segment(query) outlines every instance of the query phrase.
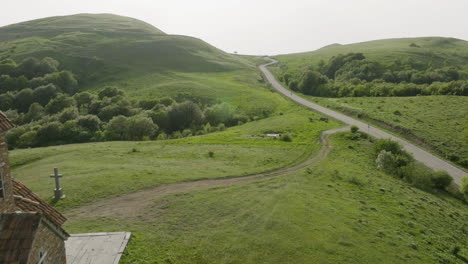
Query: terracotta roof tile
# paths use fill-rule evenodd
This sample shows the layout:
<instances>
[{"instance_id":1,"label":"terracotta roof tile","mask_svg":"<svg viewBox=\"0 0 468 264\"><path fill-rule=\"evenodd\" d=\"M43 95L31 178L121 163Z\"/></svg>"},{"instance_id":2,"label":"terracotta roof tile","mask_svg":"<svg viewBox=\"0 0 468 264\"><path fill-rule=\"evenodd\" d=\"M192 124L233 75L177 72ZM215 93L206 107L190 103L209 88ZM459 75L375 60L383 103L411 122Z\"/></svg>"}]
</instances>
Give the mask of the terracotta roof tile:
<instances>
[{"instance_id":1,"label":"terracotta roof tile","mask_svg":"<svg viewBox=\"0 0 468 264\"><path fill-rule=\"evenodd\" d=\"M34 240L35 235L41 220L41 215L37 213L13 213L11 214L4 214L0 215L0 263L27 263L29 254Z\"/></svg>"},{"instance_id":2,"label":"terracotta roof tile","mask_svg":"<svg viewBox=\"0 0 468 264\"><path fill-rule=\"evenodd\" d=\"M14 180L13 181L13 192L15 200L16 207L22 211L27 212L39 212L43 214L50 221L59 227L61 227L66 220L65 216L64 216L43 200L35 194L28 188L24 185Z\"/></svg>"},{"instance_id":3,"label":"terracotta roof tile","mask_svg":"<svg viewBox=\"0 0 468 264\"><path fill-rule=\"evenodd\" d=\"M4 113L0 112L0 133L6 132L8 130L12 128L14 128L14 124L8 119Z\"/></svg>"}]
</instances>

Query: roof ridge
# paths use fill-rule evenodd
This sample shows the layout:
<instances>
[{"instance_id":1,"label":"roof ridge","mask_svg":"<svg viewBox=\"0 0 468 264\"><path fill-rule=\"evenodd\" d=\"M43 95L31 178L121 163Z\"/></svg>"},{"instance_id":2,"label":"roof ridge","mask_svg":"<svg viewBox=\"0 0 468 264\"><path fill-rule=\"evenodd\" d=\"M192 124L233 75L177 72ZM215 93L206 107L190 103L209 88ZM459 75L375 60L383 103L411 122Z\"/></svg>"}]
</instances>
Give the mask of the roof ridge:
<instances>
[{"instance_id":1,"label":"roof ridge","mask_svg":"<svg viewBox=\"0 0 468 264\"><path fill-rule=\"evenodd\" d=\"M40 203L24 197L19 195L13 195L14 198L20 199L27 202L31 203L35 205L40 205Z\"/></svg>"},{"instance_id":2,"label":"roof ridge","mask_svg":"<svg viewBox=\"0 0 468 264\"><path fill-rule=\"evenodd\" d=\"M37 211L43 214L46 218L59 227L61 227L66 220L66 217L37 195L28 188L23 184L15 180L12 180L13 184L13 191L14 195L25 199L20 199L16 202L16 206L21 210L26 211Z\"/></svg>"},{"instance_id":3,"label":"roof ridge","mask_svg":"<svg viewBox=\"0 0 468 264\"><path fill-rule=\"evenodd\" d=\"M15 127L15 126L8 118L4 113L0 111L0 133L6 132L8 130Z\"/></svg>"}]
</instances>

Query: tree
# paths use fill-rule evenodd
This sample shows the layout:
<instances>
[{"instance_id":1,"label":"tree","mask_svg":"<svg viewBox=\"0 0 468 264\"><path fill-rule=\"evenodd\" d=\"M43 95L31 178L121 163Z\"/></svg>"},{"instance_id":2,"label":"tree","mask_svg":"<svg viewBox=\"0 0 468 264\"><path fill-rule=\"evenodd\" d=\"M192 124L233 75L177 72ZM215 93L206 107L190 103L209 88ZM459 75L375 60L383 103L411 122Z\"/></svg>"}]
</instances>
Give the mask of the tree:
<instances>
[{"instance_id":1,"label":"tree","mask_svg":"<svg viewBox=\"0 0 468 264\"><path fill-rule=\"evenodd\" d=\"M42 106L38 103L34 103L30 105L28 113L25 115L24 120L25 122L30 123L28 122L40 120L43 116L45 111L44 112L44 107Z\"/></svg>"},{"instance_id":2,"label":"tree","mask_svg":"<svg viewBox=\"0 0 468 264\"><path fill-rule=\"evenodd\" d=\"M53 114L58 113L64 109L75 105L75 100L67 95L63 94L60 94L55 98L50 101L46 106L46 110L49 114Z\"/></svg>"},{"instance_id":3,"label":"tree","mask_svg":"<svg viewBox=\"0 0 468 264\"><path fill-rule=\"evenodd\" d=\"M11 92L7 92L9 93L0 94L0 111L5 111L12 108L14 104L15 98L15 97Z\"/></svg>"},{"instance_id":4,"label":"tree","mask_svg":"<svg viewBox=\"0 0 468 264\"><path fill-rule=\"evenodd\" d=\"M203 119L203 115L198 105L190 101L186 101L186 102L172 106L168 112L168 115L170 123L170 128L174 131L180 130L191 127L193 125L199 125Z\"/></svg>"},{"instance_id":5,"label":"tree","mask_svg":"<svg viewBox=\"0 0 468 264\"><path fill-rule=\"evenodd\" d=\"M59 62L49 57L44 57L40 62L37 67L37 74L41 76L55 72L58 72Z\"/></svg>"},{"instance_id":6,"label":"tree","mask_svg":"<svg viewBox=\"0 0 468 264\"><path fill-rule=\"evenodd\" d=\"M128 118L124 116L120 115L115 117L110 120L106 127L106 139L111 140L124 140L126 137L129 127L129 125Z\"/></svg>"},{"instance_id":7,"label":"tree","mask_svg":"<svg viewBox=\"0 0 468 264\"><path fill-rule=\"evenodd\" d=\"M301 80L298 86L299 91L303 92L302 93L310 95L323 96L328 94L325 87L328 81L326 77L318 72L311 70L307 70L309 71L304 72L301 78Z\"/></svg>"},{"instance_id":8,"label":"tree","mask_svg":"<svg viewBox=\"0 0 468 264\"><path fill-rule=\"evenodd\" d=\"M49 85L37 87L33 92L34 101L38 103L43 106L47 105L51 99L55 98L58 94L58 90L55 85L51 84L47 84Z\"/></svg>"},{"instance_id":9,"label":"tree","mask_svg":"<svg viewBox=\"0 0 468 264\"><path fill-rule=\"evenodd\" d=\"M49 144L54 143L60 140L61 136L62 124L56 121L50 123L48 123L44 125L37 130L37 136L38 144L42 146L51 145Z\"/></svg>"},{"instance_id":10,"label":"tree","mask_svg":"<svg viewBox=\"0 0 468 264\"><path fill-rule=\"evenodd\" d=\"M109 97L110 98L118 96L123 96L124 94L125 93L121 90L115 87L109 86L106 87L98 93L98 95L101 100L105 97Z\"/></svg>"},{"instance_id":11,"label":"tree","mask_svg":"<svg viewBox=\"0 0 468 264\"><path fill-rule=\"evenodd\" d=\"M146 110L150 110L154 108L158 103L159 105L159 100L153 99L150 99L146 100L142 100L138 102L138 106L143 109Z\"/></svg>"},{"instance_id":12,"label":"tree","mask_svg":"<svg viewBox=\"0 0 468 264\"><path fill-rule=\"evenodd\" d=\"M95 95L88 92L81 92L76 94L72 97L75 99L78 108L85 107L89 107L92 102L97 98Z\"/></svg>"},{"instance_id":13,"label":"tree","mask_svg":"<svg viewBox=\"0 0 468 264\"><path fill-rule=\"evenodd\" d=\"M16 68L17 67L16 62L10 59L7 59L0 61L0 75L13 75Z\"/></svg>"},{"instance_id":14,"label":"tree","mask_svg":"<svg viewBox=\"0 0 468 264\"><path fill-rule=\"evenodd\" d=\"M58 87L65 93L72 95L76 93L78 90L78 82L75 77L73 73L69 71L62 71L60 72L56 72L49 74L45 75L45 79L48 83L52 83L54 84Z\"/></svg>"},{"instance_id":15,"label":"tree","mask_svg":"<svg viewBox=\"0 0 468 264\"><path fill-rule=\"evenodd\" d=\"M169 128L169 119L167 111L160 109L162 110L155 111L150 114L150 116L155 124L161 129L163 129L165 130Z\"/></svg>"},{"instance_id":16,"label":"tree","mask_svg":"<svg viewBox=\"0 0 468 264\"><path fill-rule=\"evenodd\" d=\"M37 146L37 141L38 143L37 136L37 132L33 130L31 131L29 131L23 134L19 137L17 145L20 147L26 148L29 147L33 147Z\"/></svg>"},{"instance_id":17,"label":"tree","mask_svg":"<svg viewBox=\"0 0 468 264\"><path fill-rule=\"evenodd\" d=\"M93 115L86 115L84 116L80 116L77 120L77 124L81 127L91 132L95 132L99 130L100 130L101 122L101 121L97 116Z\"/></svg>"},{"instance_id":18,"label":"tree","mask_svg":"<svg viewBox=\"0 0 468 264\"><path fill-rule=\"evenodd\" d=\"M449 186L452 183L453 179L447 172L443 171L437 171L433 173L432 173L431 177L432 183L433 183L435 188L443 190Z\"/></svg>"},{"instance_id":19,"label":"tree","mask_svg":"<svg viewBox=\"0 0 468 264\"><path fill-rule=\"evenodd\" d=\"M34 77L38 76L40 63L38 59L30 57L25 59L19 64L17 68L17 72L18 76L23 75L30 79Z\"/></svg>"},{"instance_id":20,"label":"tree","mask_svg":"<svg viewBox=\"0 0 468 264\"><path fill-rule=\"evenodd\" d=\"M127 139L132 140L141 140L147 137L148 138L152 137L156 134L158 127L153 122L151 118L139 115L128 118L128 121L127 119L128 124Z\"/></svg>"},{"instance_id":21,"label":"tree","mask_svg":"<svg viewBox=\"0 0 468 264\"><path fill-rule=\"evenodd\" d=\"M23 113L28 111L30 106L34 101L33 92L33 90L29 88L26 88L17 93L15 96L14 104L14 108Z\"/></svg>"},{"instance_id":22,"label":"tree","mask_svg":"<svg viewBox=\"0 0 468 264\"><path fill-rule=\"evenodd\" d=\"M98 115L99 118L104 121L108 121L112 119L114 117L120 115L126 116L130 116L131 114L131 109L129 104L125 102L118 102L120 103L108 105L101 109Z\"/></svg>"},{"instance_id":23,"label":"tree","mask_svg":"<svg viewBox=\"0 0 468 264\"><path fill-rule=\"evenodd\" d=\"M79 117L79 113L77 108L75 107L77 106L72 106L62 110L59 114L59 121L62 123L64 123L70 120L75 120Z\"/></svg>"},{"instance_id":24,"label":"tree","mask_svg":"<svg viewBox=\"0 0 468 264\"><path fill-rule=\"evenodd\" d=\"M233 119L234 113L234 109L227 104L227 103L223 103L221 104L217 104L213 106L206 109L205 112L205 120L211 124L216 125L222 123L226 124L230 124Z\"/></svg>"}]
</instances>

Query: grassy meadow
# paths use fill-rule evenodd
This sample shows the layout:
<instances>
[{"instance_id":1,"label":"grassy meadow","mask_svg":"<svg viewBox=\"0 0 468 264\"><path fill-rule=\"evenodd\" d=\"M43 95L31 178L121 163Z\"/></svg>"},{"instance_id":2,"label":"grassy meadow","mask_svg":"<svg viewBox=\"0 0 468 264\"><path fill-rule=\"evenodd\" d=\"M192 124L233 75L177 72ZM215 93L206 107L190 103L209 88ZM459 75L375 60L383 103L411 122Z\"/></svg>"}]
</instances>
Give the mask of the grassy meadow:
<instances>
[{"instance_id":1,"label":"grassy meadow","mask_svg":"<svg viewBox=\"0 0 468 264\"><path fill-rule=\"evenodd\" d=\"M82 219L66 223L66 229L73 232L132 230L133 236L121 263L426 263L464 263L462 258L468 258L468 252L464 246L468 243L467 229L468 212L461 202L442 194L425 193L375 169L372 145L367 141L351 141L341 134L332 138L333 150L323 162L299 172L257 182L169 196L157 201L140 215L129 217L103 217ZM455 248L461 248L458 257L453 254Z\"/></svg>"},{"instance_id":2,"label":"grassy meadow","mask_svg":"<svg viewBox=\"0 0 468 264\"><path fill-rule=\"evenodd\" d=\"M63 209L72 207L112 195L122 194L158 185L198 179L242 176L276 169L297 163L319 149L318 137L321 131L337 127L338 123L318 121L320 115L299 107L293 107L286 113L228 129L222 132L176 140L136 142L112 142L77 144L40 148L15 150L10 153L14 177L27 185L42 197L50 201L51 191L54 187L54 183L48 176L54 167L58 167L65 176L62 182L67 198L58 202L56 206ZM288 133L292 138L292 142L286 142L275 139L262 137L263 133ZM318 120L310 123L309 117ZM214 157L209 157L209 152L214 152Z\"/></svg>"}]
</instances>

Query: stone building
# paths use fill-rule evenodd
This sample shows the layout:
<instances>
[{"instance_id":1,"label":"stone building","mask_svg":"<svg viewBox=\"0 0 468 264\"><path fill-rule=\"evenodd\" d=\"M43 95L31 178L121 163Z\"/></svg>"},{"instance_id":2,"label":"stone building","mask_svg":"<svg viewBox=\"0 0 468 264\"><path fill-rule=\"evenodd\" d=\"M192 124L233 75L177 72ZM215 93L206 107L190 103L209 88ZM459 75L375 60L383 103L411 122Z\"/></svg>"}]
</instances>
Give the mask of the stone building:
<instances>
[{"instance_id":1,"label":"stone building","mask_svg":"<svg viewBox=\"0 0 468 264\"><path fill-rule=\"evenodd\" d=\"M12 179L10 169L8 155L8 149L5 137L5 132L14 127L4 114L0 112L0 227L0 263L23 264L43 264L47 263L56 264L62 264L66 263L65 245L64 241L70 236L61 228L66 219L63 215L40 198L24 185Z\"/></svg>"}]
</instances>

